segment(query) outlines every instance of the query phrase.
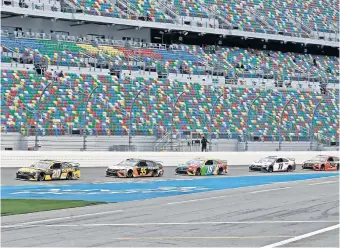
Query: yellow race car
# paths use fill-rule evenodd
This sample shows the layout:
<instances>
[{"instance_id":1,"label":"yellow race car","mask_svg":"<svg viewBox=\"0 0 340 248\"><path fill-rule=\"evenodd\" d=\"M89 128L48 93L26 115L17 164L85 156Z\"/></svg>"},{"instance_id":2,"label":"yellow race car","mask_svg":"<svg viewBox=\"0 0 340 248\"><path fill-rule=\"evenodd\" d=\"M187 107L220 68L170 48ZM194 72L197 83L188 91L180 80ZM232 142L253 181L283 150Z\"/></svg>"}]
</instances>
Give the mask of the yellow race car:
<instances>
[{"instance_id":1,"label":"yellow race car","mask_svg":"<svg viewBox=\"0 0 340 248\"><path fill-rule=\"evenodd\" d=\"M52 160L41 160L28 167L24 167L19 169L16 174L16 179L23 179L37 181L64 179L71 180L80 178L80 172L78 163L69 162L65 162Z\"/></svg>"}]
</instances>

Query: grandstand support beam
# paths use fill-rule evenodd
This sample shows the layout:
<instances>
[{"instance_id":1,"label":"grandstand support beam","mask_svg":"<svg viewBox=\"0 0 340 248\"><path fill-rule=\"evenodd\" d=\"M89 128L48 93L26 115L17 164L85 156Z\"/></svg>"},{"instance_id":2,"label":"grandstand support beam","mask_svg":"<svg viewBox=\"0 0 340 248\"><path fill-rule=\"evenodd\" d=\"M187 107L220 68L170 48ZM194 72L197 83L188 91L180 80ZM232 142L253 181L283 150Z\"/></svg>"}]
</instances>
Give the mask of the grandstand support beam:
<instances>
[{"instance_id":1,"label":"grandstand support beam","mask_svg":"<svg viewBox=\"0 0 340 248\"><path fill-rule=\"evenodd\" d=\"M279 145L278 150L281 151L282 145L282 129L281 127L284 114L284 113L286 109L293 100L297 101L296 100L296 99L297 98L293 97L289 99L285 104L282 111L281 111L279 123L278 127L279 129Z\"/></svg>"},{"instance_id":2,"label":"grandstand support beam","mask_svg":"<svg viewBox=\"0 0 340 248\"><path fill-rule=\"evenodd\" d=\"M51 81L44 87L42 93L41 93L37 102L37 106L35 110L35 117L36 121L35 128L35 149L37 152L39 148L38 131L39 127L38 129L39 120L40 104L43 96L45 92L53 82L54 81Z\"/></svg>"},{"instance_id":3,"label":"grandstand support beam","mask_svg":"<svg viewBox=\"0 0 340 248\"><path fill-rule=\"evenodd\" d=\"M312 151L313 144L314 140L314 118L316 113L318 109L322 102L323 104L324 100L323 98L321 101L319 101L315 108L314 107L313 114L311 119L310 128L310 151Z\"/></svg>"},{"instance_id":4,"label":"grandstand support beam","mask_svg":"<svg viewBox=\"0 0 340 248\"><path fill-rule=\"evenodd\" d=\"M86 102L83 115L84 119L83 120L83 151L87 150L86 149L86 128L88 124L86 117L87 119L87 110L88 104L91 98L95 91L98 87L98 85L94 87L88 96Z\"/></svg>"},{"instance_id":5,"label":"grandstand support beam","mask_svg":"<svg viewBox=\"0 0 340 248\"><path fill-rule=\"evenodd\" d=\"M129 151L131 151L132 135L131 133L132 129L132 110L136 100L141 93L145 90L147 90L146 86L145 88L144 86L143 88L139 90L133 99L133 100L130 106L129 117L129 132L128 143Z\"/></svg>"},{"instance_id":6,"label":"grandstand support beam","mask_svg":"<svg viewBox=\"0 0 340 248\"><path fill-rule=\"evenodd\" d=\"M173 135L174 119L174 114L176 105L178 102L180 98L186 91L184 91L180 93L175 100L171 108L172 115L171 116L171 128L170 135L171 151L173 151Z\"/></svg>"}]
</instances>

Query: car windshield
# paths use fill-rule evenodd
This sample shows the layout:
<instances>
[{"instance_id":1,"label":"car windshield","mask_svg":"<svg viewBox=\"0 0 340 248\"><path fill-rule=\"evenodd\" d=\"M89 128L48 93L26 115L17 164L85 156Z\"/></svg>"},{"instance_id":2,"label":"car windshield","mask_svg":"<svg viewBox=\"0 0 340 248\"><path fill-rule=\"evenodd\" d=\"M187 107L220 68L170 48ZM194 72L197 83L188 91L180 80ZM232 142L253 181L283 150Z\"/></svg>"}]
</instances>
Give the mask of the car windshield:
<instances>
[{"instance_id":1,"label":"car windshield","mask_svg":"<svg viewBox=\"0 0 340 248\"><path fill-rule=\"evenodd\" d=\"M313 158L312 161L322 162L326 160L326 157L324 156L317 156Z\"/></svg>"},{"instance_id":2,"label":"car windshield","mask_svg":"<svg viewBox=\"0 0 340 248\"><path fill-rule=\"evenodd\" d=\"M275 158L265 157L267 158L261 158L263 159L259 160L259 163L265 163L274 162L275 160Z\"/></svg>"},{"instance_id":3,"label":"car windshield","mask_svg":"<svg viewBox=\"0 0 340 248\"><path fill-rule=\"evenodd\" d=\"M117 165L124 166L134 166L139 162L136 160L126 160L121 162Z\"/></svg>"},{"instance_id":4,"label":"car windshield","mask_svg":"<svg viewBox=\"0 0 340 248\"><path fill-rule=\"evenodd\" d=\"M37 162L31 165L31 167L39 169L48 169L50 166L50 162L48 161L40 161L38 162Z\"/></svg>"},{"instance_id":5,"label":"car windshield","mask_svg":"<svg viewBox=\"0 0 340 248\"><path fill-rule=\"evenodd\" d=\"M186 161L186 165L201 165L205 162L202 160L191 160L187 162Z\"/></svg>"}]
</instances>

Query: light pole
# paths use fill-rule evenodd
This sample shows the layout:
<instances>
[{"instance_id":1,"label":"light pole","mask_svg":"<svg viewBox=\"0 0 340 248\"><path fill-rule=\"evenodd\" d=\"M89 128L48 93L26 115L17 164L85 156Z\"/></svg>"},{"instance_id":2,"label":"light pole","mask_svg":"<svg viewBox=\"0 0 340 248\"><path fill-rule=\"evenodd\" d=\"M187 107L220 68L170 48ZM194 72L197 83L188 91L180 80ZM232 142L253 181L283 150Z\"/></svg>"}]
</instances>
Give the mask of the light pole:
<instances>
[{"instance_id":1,"label":"light pole","mask_svg":"<svg viewBox=\"0 0 340 248\"><path fill-rule=\"evenodd\" d=\"M35 150L37 151L39 149L38 138L38 128L39 120L39 116L38 112L40 111L40 105L42 97L43 96L45 92L48 88L53 82L52 81L48 83L43 89L42 93L41 93L37 103L37 107L35 109L35 118L36 122L35 129Z\"/></svg>"},{"instance_id":2,"label":"light pole","mask_svg":"<svg viewBox=\"0 0 340 248\"><path fill-rule=\"evenodd\" d=\"M214 102L212 106L211 112L210 116L211 114L211 119L213 119L215 115L215 109L220 100L224 95L224 93L223 93L221 94L220 94L216 100Z\"/></svg>"},{"instance_id":3,"label":"light pole","mask_svg":"<svg viewBox=\"0 0 340 248\"><path fill-rule=\"evenodd\" d=\"M295 97L291 97L285 104L283 110L281 111L279 123L278 128L279 126L279 151L281 151L282 143L282 131L281 127L284 113L286 109L290 103L291 102L294 100L297 101Z\"/></svg>"},{"instance_id":4,"label":"light pole","mask_svg":"<svg viewBox=\"0 0 340 248\"><path fill-rule=\"evenodd\" d=\"M171 145L171 151L173 151L173 133L174 119L173 121L174 117L174 113L176 105L180 98L186 91L184 91L180 93L175 100L171 107L171 113L172 111L171 120L171 129L170 133L171 135L170 139Z\"/></svg>"},{"instance_id":5,"label":"light pole","mask_svg":"<svg viewBox=\"0 0 340 248\"><path fill-rule=\"evenodd\" d=\"M129 144L129 151L131 151L132 135L131 136L132 126L132 110L135 102L137 98L141 93L142 92L148 89L145 87L143 87L143 88L139 90L133 99L133 100L130 106L129 117L129 136L128 140Z\"/></svg>"},{"instance_id":6,"label":"light pole","mask_svg":"<svg viewBox=\"0 0 340 248\"><path fill-rule=\"evenodd\" d=\"M84 115L83 126L83 149L85 152L86 148L86 128L88 124L88 122L86 118L87 118L87 110L88 104L90 100L92 95L93 95L95 91L98 87L98 85L94 87L91 91L87 98L84 110L83 117Z\"/></svg>"},{"instance_id":7,"label":"light pole","mask_svg":"<svg viewBox=\"0 0 340 248\"><path fill-rule=\"evenodd\" d=\"M324 102L324 99L320 100L322 101L319 101L313 111L313 113L310 125L310 151L312 151L313 144L314 138L314 118L317 111L317 110L321 104L322 103Z\"/></svg>"}]
</instances>

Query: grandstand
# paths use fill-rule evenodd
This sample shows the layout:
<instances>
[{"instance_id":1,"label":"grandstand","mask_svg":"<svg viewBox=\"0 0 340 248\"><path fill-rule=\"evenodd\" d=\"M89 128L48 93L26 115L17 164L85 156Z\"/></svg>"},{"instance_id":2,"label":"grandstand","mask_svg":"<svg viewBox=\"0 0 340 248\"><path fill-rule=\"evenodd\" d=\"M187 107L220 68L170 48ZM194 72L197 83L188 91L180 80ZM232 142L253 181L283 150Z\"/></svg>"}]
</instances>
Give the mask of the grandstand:
<instances>
[{"instance_id":1,"label":"grandstand","mask_svg":"<svg viewBox=\"0 0 340 248\"><path fill-rule=\"evenodd\" d=\"M294 150L336 149L339 143L339 86L338 27L339 19L338 3L332 0L286 1L242 0L238 1L222 0L144 0L140 1L114 0L95 1L63 0L6 0L2 2L1 50L1 79L1 124L2 136L7 138L1 149L136 150L166 151L170 150L193 151L198 148L201 135L206 134L212 142L211 150L219 151L232 150ZM63 71L63 77L55 76L54 71ZM26 141L24 148L16 143Z\"/></svg>"}]
</instances>

